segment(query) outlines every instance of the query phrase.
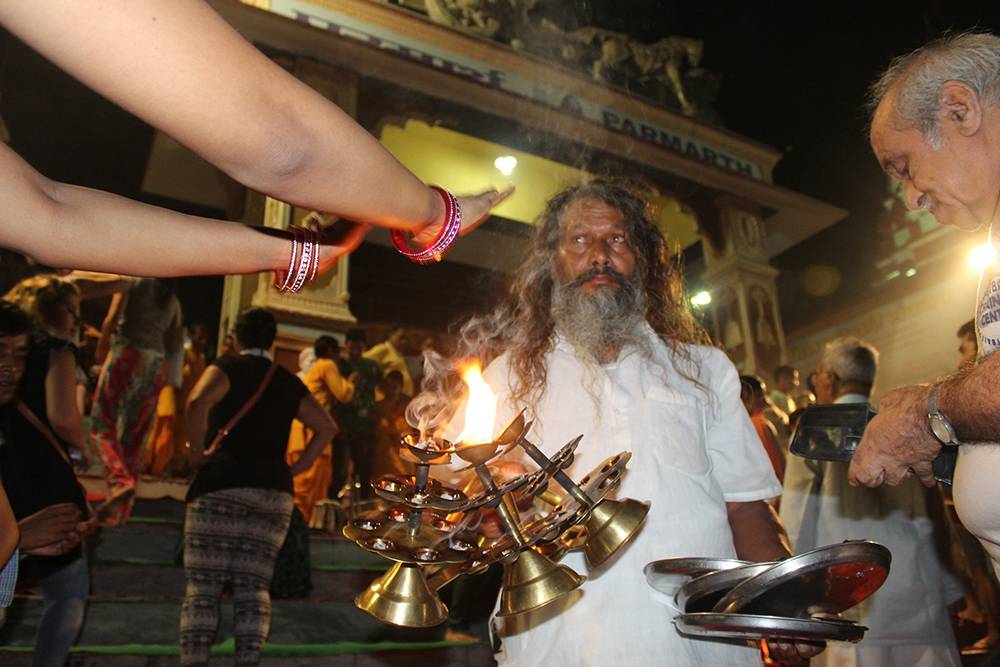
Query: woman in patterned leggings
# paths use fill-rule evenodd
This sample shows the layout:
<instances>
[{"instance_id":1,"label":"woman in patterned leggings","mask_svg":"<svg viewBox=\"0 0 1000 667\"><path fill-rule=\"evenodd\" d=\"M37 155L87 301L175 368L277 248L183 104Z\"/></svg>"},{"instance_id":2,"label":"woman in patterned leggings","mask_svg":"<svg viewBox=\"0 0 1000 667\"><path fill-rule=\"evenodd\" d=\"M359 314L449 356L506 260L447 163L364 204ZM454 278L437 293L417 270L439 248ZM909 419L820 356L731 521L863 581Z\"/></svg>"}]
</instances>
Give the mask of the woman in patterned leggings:
<instances>
[{"instance_id":1,"label":"woman in patterned leggings","mask_svg":"<svg viewBox=\"0 0 1000 667\"><path fill-rule=\"evenodd\" d=\"M184 563L187 586L180 619L181 665L207 665L218 624L220 598L225 581L232 581L236 665L257 665L269 630L271 611L269 590L276 558L286 534L293 505L292 477L308 469L337 431L334 422L297 377L279 366L267 380L272 363L270 349L276 332L275 318L265 309L255 308L242 312L234 327L239 356L220 358L208 367L194 388L186 406L192 467L199 469L187 496ZM304 452L291 468L284 462L291 419L298 418L313 434ZM266 388L212 452L204 449L250 401L262 385Z\"/></svg>"}]
</instances>

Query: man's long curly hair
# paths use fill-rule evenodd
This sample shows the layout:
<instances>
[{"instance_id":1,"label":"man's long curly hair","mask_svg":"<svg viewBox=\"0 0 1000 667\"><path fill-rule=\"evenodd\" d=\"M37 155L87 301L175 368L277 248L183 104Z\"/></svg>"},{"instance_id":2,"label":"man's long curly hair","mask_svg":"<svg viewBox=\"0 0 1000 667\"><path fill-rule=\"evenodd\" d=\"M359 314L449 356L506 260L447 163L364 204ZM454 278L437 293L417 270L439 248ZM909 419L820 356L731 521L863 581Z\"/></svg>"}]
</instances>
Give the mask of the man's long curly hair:
<instances>
[{"instance_id":1,"label":"man's long curly hair","mask_svg":"<svg viewBox=\"0 0 1000 667\"><path fill-rule=\"evenodd\" d=\"M685 376L690 377L690 353L681 343L710 344L707 334L690 312L678 252L669 250L667 241L653 222L647 203L630 188L610 180L593 180L564 190L552 197L536 224L537 232L532 244L500 302L491 312L471 318L459 329L459 356L479 358L485 366L504 351L510 354L509 363L513 376L511 399L515 406L522 407L542 397L548 376L544 356L553 349L555 323L552 313L553 282L559 277L556 260L561 232L561 215L572 202L589 199L599 201L623 213L627 237L636 257L636 271L640 277L646 305L645 319L656 333L671 349L674 367Z\"/></svg>"}]
</instances>

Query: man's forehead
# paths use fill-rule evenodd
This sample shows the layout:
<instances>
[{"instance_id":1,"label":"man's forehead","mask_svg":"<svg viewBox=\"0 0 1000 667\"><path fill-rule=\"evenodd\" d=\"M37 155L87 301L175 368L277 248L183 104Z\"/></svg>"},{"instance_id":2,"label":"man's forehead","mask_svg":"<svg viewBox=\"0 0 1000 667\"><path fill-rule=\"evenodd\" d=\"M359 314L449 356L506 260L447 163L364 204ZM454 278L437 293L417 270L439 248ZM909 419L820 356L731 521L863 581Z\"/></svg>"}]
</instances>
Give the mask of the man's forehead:
<instances>
[{"instance_id":1,"label":"man's forehead","mask_svg":"<svg viewBox=\"0 0 1000 667\"><path fill-rule=\"evenodd\" d=\"M893 119L895 113L892 107L891 97L887 96L880 103L873 114L869 134L869 140L873 149L878 155L880 151L885 151L885 144L888 132L895 130Z\"/></svg>"},{"instance_id":2,"label":"man's forehead","mask_svg":"<svg viewBox=\"0 0 1000 667\"><path fill-rule=\"evenodd\" d=\"M883 167L887 167L889 163L904 156L906 147L912 148L913 141L921 143L925 141L919 129L905 126L896 109L894 92L890 91L881 101L873 114L870 128L869 139L873 151Z\"/></svg>"},{"instance_id":3,"label":"man's forehead","mask_svg":"<svg viewBox=\"0 0 1000 667\"><path fill-rule=\"evenodd\" d=\"M589 197L573 201L564 208L560 216L561 227L568 228L575 226L610 222L617 225L624 226L624 215L620 210L598 199Z\"/></svg>"}]
</instances>

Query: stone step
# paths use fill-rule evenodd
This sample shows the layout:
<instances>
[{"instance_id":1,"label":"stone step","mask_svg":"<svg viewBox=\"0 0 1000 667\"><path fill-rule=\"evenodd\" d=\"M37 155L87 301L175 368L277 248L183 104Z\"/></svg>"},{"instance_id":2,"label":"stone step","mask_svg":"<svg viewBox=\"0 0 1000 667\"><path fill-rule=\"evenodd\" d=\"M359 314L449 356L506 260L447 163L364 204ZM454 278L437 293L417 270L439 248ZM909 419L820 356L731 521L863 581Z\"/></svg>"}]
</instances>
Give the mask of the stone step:
<instances>
[{"instance_id":1,"label":"stone step","mask_svg":"<svg viewBox=\"0 0 1000 667\"><path fill-rule=\"evenodd\" d=\"M341 653L336 652L350 647L330 647L329 654L315 654L295 655L296 648L268 644L260 664L264 667L429 667L492 667L496 665L491 648L482 644L473 644L462 646L444 646L429 648L410 648L390 650L378 650L377 646L361 652ZM127 655L87 652L79 649L73 653L67 663L68 667L177 667L178 661L175 650L168 653L173 647L164 647L160 655ZM31 653L0 653L0 662L6 667L31 667ZM231 667L233 658L218 656L210 660L211 667Z\"/></svg>"},{"instance_id":2,"label":"stone step","mask_svg":"<svg viewBox=\"0 0 1000 667\"><path fill-rule=\"evenodd\" d=\"M403 628L382 623L359 611L351 601L317 603L309 600L274 600L269 643L281 645L321 645L344 641L366 643L389 641L437 641L444 637L444 625L426 629ZM125 644L177 646L180 601L146 602L97 600L89 602L85 623L77 644L84 646L111 646ZM0 632L0 645L32 647L43 608L42 599L34 597L19 597L9 609L7 622ZM222 600L221 617L217 642L225 641L232 634L232 605L230 600Z\"/></svg>"}]
</instances>

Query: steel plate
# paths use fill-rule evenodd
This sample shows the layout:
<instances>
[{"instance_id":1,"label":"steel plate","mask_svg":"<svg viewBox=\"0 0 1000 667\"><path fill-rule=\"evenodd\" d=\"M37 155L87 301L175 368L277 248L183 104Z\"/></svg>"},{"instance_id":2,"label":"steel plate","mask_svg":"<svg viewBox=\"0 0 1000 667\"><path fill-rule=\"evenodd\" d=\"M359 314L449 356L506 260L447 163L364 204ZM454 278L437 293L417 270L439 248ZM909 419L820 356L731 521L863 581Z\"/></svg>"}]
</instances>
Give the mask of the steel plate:
<instances>
[{"instance_id":1,"label":"steel plate","mask_svg":"<svg viewBox=\"0 0 1000 667\"><path fill-rule=\"evenodd\" d=\"M841 621L786 618L762 615L710 613L690 613L677 616L674 621L677 628L681 633L693 636L720 639L739 639L744 640L781 639L795 641L839 641L856 643L862 639L867 628L849 621Z\"/></svg>"},{"instance_id":2,"label":"steel plate","mask_svg":"<svg viewBox=\"0 0 1000 667\"><path fill-rule=\"evenodd\" d=\"M645 565L643 571L648 583L654 590L669 596L674 596L683 585L693 578L720 570L727 570L752 564L747 561L732 559L724 559L700 557L678 557L653 561Z\"/></svg>"},{"instance_id":3,"label":"steel plate","mask_svg":"<svg viewBox=\"0 0 1000 667\"><path fill-rule=\"evenodd\" d=\"M786 559L764 572L741 583L724 596L714 608L713 612L749 614L807 619L822 613L838 614L854 606L874 593L888 576L891 554L887 548L872 541L847 541L839 544L826 546Z\"/></svg>"},{"instance_id":4,"label":"steel plate","mask_svg":"<svg viewBox=\"0 0 1000 667\"><path fill-rule=\"evenodd\" d=\"M685 583L675 595L675 603L678 609L685 613L712 611L714 607L724 595L737 585L750 578L757 575L774 566L776 562L761 562L724 570L719 570L699 576Z\"/></svg>"}]
</instances>

